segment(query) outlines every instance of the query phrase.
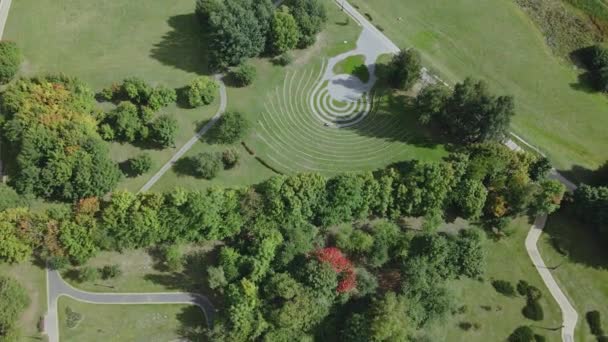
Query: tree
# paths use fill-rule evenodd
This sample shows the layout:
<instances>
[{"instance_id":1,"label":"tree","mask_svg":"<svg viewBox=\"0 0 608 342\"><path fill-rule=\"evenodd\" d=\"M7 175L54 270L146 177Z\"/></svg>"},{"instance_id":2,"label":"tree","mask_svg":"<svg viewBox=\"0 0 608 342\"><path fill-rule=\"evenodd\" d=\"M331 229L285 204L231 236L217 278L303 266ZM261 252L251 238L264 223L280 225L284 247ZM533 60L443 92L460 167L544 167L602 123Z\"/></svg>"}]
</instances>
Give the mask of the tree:
<instances>
[{"instance_id":1,"label":"tree","mask_svg":"<svg viewBox=\"0 0 608 342\"><path fill-rule=\"evenodd\" d=\"M257 75L257 71L253 65L245 63L241 64L235 69L230 73L231 78L237 87L244 87L249 85L253 82Z\"/></svg>"},{"instance_id":2,"label":"tree","mask_svg":"<svg viewBox=\"0 0 608 342\"><path fill-rule=\"evenodd\" d=\"M216 81L211 78L206 76L202 76L197 78L192 81L187 91L188 104L193 108L199 107L203 105L207 105L213 102L217 94L219 87Z\"/></svg>"},{"instance_id":3,"label":"tree","mask_svg":"<svg viewBox=\"0 0 608 342\"><path fill-rule=\"evenodd\" d=\"M556 180L544 179L538 185L538 189L531 204L531 210L536 215L547 215L553 213L559 208L566 189L563 184Z\"/></svg>"},{"instance_id":4,"label":"tree","mask_svg":"<svg viewBox=\"0 0 608 342\"><path fill-rule=\"evenodd\" d=\"M476 229L470 228L465 230L461 230L458 237L452 245L452 259L456 270L456 274L472 278L478 278L483 275L485 268L485 252L482 245L483 239L482 233Z\"/></svg>"},{"instance_id":5,"label":"tree","mask_svg":"<svg viewBox=\"0 0 608 342\"><path fill-rule=\"evenodd\" d=\"M429 85L423 88L417 96L414 103L415 110L418 115L418 119L421 124L426 125L435 120L438 120L439 115L443 112L446 101L451 95L450 89L443 85L439 84L432 84L434 85Z\"/></svg>"},{"instance_id":6,"label":"tree","mask_svg":"<svg viewBox=\"0 0 608 342\"><path fill-rule=\"evenodd\" d=\"M21 207L28 207L28 201L24 197L19 195L14 189L3 183L0 183L0 211L3 211L7 209Z\"/></svg>"},{"instance_id":7,"label":"tree","mask_svg":"<svg viewBox=\"0 0 608 342\"><path fill-rule=\"evenodd\" d=\"M95 227L95 221L90 220L89 224L82 222L82 224L78 224L75 220L65 220L61 225L59 236L59 240L63 248L67 253L71 260L77 264L83 264L96 253L99 249L94 239Z\"/></svg>"},{"instance_id":8,"label":"tree","mask_svg":"<svg viewBox=\"0 0 608 342\"><path fill-rule=\"evenodd\" d=\"M16 327L16 323L23 311L27 308L30 303L30 300L25 289L17 282L11 278L4 276L0 276L0 339L3 340L10 337Z\"/></svg>"},{"instance_id":9,"label":"tree","mask_svg":"<svg viewBox=\"0 0 608 342\"><path fill-rule=\"evenodd\" d=\"M295 48L299 40L300 33L296 21L290 13L288 8L284 6L281 6L280 10L275 12L271 23L270 38L269 42L272 51L276 56Z\"/></svg>"},{"instance_id":10,"label":"tree","mask_svg":"<svg viewBox=\"0 0 608 342\"><path fill-rule=\"evenodd\" d=\"M197 155L193 160L194 168L194 172L196 176L207 179L213 179L217 175L220 170L221 166L221 160L218 154L206 152L202 152Z\"/></svg>"},{"instance_id":11,"label":"tree","mask_svg":"<svg viewBox=\"0 0 608 342\"><path fill-rule=\"evenodd\" d=\"M177 120L169 115L162 115L152 122L150 126L150 137L152 141L161 146L165 148L171 146L175 146L175 138L177 130Z\"/></svg>"},{"instance_id":12,"label":"tree","mask_svg":"<svg viewBox=\"0 0 608 342\"><path fill-rule=\"evenodd\" d=\"M465 179L457 186L452 196L454 204L459 210L463 218L468 219L476 219L480 217L486 202L488 191L480 180L469 179Z\"/></svg>"},{"instance_id":13,"label":"tree","mask_svg":"<svg viewBox=\"0 0 608 342\"><path fill-rule=\"evenodd\" d=\"M248 123L242 114L238 112L228 112L223 114L211 131L209 135L212 142L222 144L233 144L242 138L248 129Z\"/></svg>"},{"instance_id":14,"label":"tree","mask_svg":"<svg viewBox=\"0 0 608 342\"><path fill-rule=\"evenodd\" d=\"M20 50L15 42L9 41L0 41L0 83L4 84L10 81L15 75L19 69L22 59L22 55Z\"/></svg>"},{"instance_id":15,"label":"tree","mask_svg":"<svg viewBox=\"0 0 608 342\"><path fill-rule=\"evenodd\" d=\"M410 89L421 77L421 59L419 53L411 48L407 50L402 50L396 55L392 59L388 66L389 71L388 72L389 77L388 81L393 88L404 90Z\"/></svg>"},{"instance_id":16,"label":"tree","mask_svg":"<svg viewBox=\"0 0 608 342\"><path fill-rule=\"evenodd\" d=\"M407 308L405 299L392 292L389 292L382 297L374 299L370 306L364 314L356 313L349 317L346 324L346 328L342 334L345 341L406 341L409 332Z\"/></svg>"},{"instance_id":17,"label":"tree","mask_svg":"<svg viewBox=\"0 0 608 342\"><path fill-rule=\"evenodd\" d=\"M441 118L441 123L452 138L459 142L466 143L471 143L502 139L507 134L511 118L514 114L514 99L509 96L495 96L491 95L485 82L468 78L462 83L456 84L452 95L446 102Z\"/></svg>"},{"instance_id":18,"label":"tree","mask_svg":"<svg viewBox=\"0 0 608 342\"><path fill-rule=\"evenodd\" d=\"M0 236L4 237L0 241L0 260L10 263L25 261L29 257L31 256L33 250L32 246L22 232L18 228L18 223L28 223L28 212L24 209L8 209L8 210L0 212Z\"/></svg>"},{"instance_id":19,"label":"tree","mask_svg":"<svg viewBox=\"0 0 608 342\"><path fill-rule=\"evenodd\" d=\"M598 231L608 237L608 187L595 187L583 184L574 191L573 198L573 208L576 215L584 222L594 225Z\"/></svg>"},{"instance_id":20,"label":"tree","mask_svg":"<svg viewBox=\"0 0 608 342\"><path fill-rule=\"evenodd\" d=\"M552 168L549 160L545 157L539 157L530 165L529 172L530 178L535 181L541 180L547 177Z\"/></svg>"},{"instance_id":21,"label":"tree","mask_svg":"<svg viewBox=\"0 0 608 342\"><path fill-rule=\"evenodd\" d=\"M228 284L225 276L224 271L221 267L216 267L212 266L207 268L207 273L208 277L207 278L209 286L212 290L218 289L222 292L222 288Z\"/></svg>"},{"instance_id":22,"label":"tree","mask_svg":"<svg viewBox=\"0 0 608 342\"><path fill-rule=\"evenodd\" d=\"M323 2L319 0L290 0L285 3L289 8L291 13L296 21L301 34L299 38L298 47L303 48L310 46L315 42L317 33L320 32L328 18L326 8Z\"/></svg>"},{"instance_id":23,"label":"tree","mask_svg":"<svg viewBox=\"0 0 608 342\"><path fill-rule=\"evenodd\" d=\"M113 264L111 265L106 265L101 268L101 277L105 280L116 278L121 276L122 275L122 271L119 265L117 264Z\"/></svg>"},{"instance_id":24,"label":"tree","mask_svg":"<svg viewBox=\"0 0 608 342\"><path fill-rule=\"evenodd\" d=\"M211 38L209 43L211 54L211 64L216 70L239 64L247 58L256 56L264 50L274 7L272 3L268 0L251 1L245 0L225 0L221 4L209 2L205 4L201 3L199 13L204 13L200 16L204 20L205 30Z\"/></svg>"},{"instance_id":25,"label":"tree","mask_svg":"<svg viewBox=\"0 0 608 342\"><path fill-rule=\"evenodd\" d=\"M152 168L153 164L152 158L149 153L143 153L129 160L129 169L132 174L137 176L143 174L147 172Z\"/></svg>"}]
</instances>

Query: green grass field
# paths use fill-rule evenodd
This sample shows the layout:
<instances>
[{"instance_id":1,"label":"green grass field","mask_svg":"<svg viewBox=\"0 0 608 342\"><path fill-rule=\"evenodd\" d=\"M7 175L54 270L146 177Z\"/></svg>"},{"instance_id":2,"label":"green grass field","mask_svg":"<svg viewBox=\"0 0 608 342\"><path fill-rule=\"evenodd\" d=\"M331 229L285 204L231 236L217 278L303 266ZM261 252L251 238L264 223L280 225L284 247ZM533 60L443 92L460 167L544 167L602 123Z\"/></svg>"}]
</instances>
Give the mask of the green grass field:
<instances>
[{"instance_id":1,"label":"green grass field","mask_svg":"<svg viewBox=\"0 0 608 342\"><path fill-rule=\"evenodd\" d=\"M21 316L18 322L18 326L21 333L21 341L37 341L41 339L41 335L38 330L38 324L41 318L46 314L47 308L46 285L46 277L43 269L29 262L25 262L18 264L11 265L4 263L0 263L0 275L11 277L16 280L25 288L30 299L30 304Z\"/></svg>"},{"instance_id":2,"label":"green grass field","mask_svg":"<svg viewBox=\"0 0 608 342\"><path fill-rule=\"evenodd\" d=\"M564 212L560 212L550 217L539 245L541 253L548 267L553 267L552 274L579 314L579 320L577 325L575 341L590 342L598 340L591 333L584 315L589 311L596 310L601 312L604 331L608 330L608 252L605 247L605 240L600 237L587 226L571 218Z\"/></svg>"},{"instance_id":3,"label":"green grass field","mask_svg":"<svg viewBox=\"0 0 608 342\"><path fill-rule=\"evenodd\" d=\"M192 337L190 331L201 327L204 323L204 317L201 311L197 307L185 305L100 305L84 303L65 297L61 297L58 302L60 337L61 342L79 342L83 341L92 342L96 341L103 342L109 341L124 342L151 342L156 341L163 342ZM74 311L82 315L82 320L73 328L68 328L66 324L66 316L65 311L68 306Z\"/></svg>"},{"instance_id":4,"label":"green grass field","mask_svg":"<svg viewBox=\"0 0 608 342\"><path fill-rule=\"evenodd\" d=\"M424 64L452 84L469 76L486 80L496 93L513 95L516 100L516 115L512 124L513 130L546 152L559 170L571 170L578 166L593 169L608 158L608 136L605 131L608 126L608 102L605 96L579 89L577 72L572 65L553 56L540 32L514 1L492 0L485 1L467 0L442 1L438 0L421 1L411 0L353 0L353 4L359 6L362 13L368 13L373 19L373 23L381 25L389 37L402 47L414 47L422 53Z\"/></svg>"},{"instance_id":5,"label":"green grass field","mask_svg":"<svg viewBox=\"0 0 608 342\"><path fill-rule=\"evenodd\" d=\"M449 283L449 289L455 294L457 306L467 306L467 312L449 317L445 322L437 322L425 330L431 341L467 341L504 341L519 325L531 325L536 333L543 335L550 341L556 341L560 339L561 315L560 310L534 268L524 247L524 241L530 226L526 219L521 218L514 221L509 229L513 231L513 235L498 241L487 239L485 243L486 257L486 272L484 282L468 279L454 280ZM544 310L545 317L543 321L537 322L526 319L521 312L525 304L525 299L521 297L510 298L500 294L491 286L491 280L506 280L516 284L518 280L525 280L542 290L541 304ZM479 323L480 329L465 331L458 326L460 322Z\"/></svg>"},{"instance_id":6,"label":"green grass field","mask_svg":"<svg viewBox=\"0 0 608 342\"><path fill-rule=\"evenodd\" d=\"M140 77L153 84L162 84L178 89L185 86L198 75L207 73L206 47L194 15L194 0L178 0L169 2L125 1L97 1L93 3L86 0L56 1L49 0L20 0L12 3L3 38L16 41L23 50L25 58L20 74L27 76L43 73L63 73L81 78L97 91L130 76ZM148 173L135 178L125 178L118 187L137 191L176 151L184 143L194 135L197 127L208 119L217 111L219 101L197 109L185 109L173 104L158 113L171 114L178 122L179 132L176 141L177 149L147 150L154 159L155 168ZM112 158L119 163L142 152L142 148L131 145L114 143L110 146ZM37 14L34 25L32 19L33 12Z\"/></svg>"}]
</instances>

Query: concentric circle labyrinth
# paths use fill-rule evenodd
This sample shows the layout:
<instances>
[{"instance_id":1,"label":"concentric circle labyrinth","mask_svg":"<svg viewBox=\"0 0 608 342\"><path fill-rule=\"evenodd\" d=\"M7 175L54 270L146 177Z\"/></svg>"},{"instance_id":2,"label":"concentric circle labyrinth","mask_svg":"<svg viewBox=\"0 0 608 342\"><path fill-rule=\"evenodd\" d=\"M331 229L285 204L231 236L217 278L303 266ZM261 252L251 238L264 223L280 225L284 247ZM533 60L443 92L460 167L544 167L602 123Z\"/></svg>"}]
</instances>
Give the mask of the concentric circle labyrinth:
<instances>
[{"instance_id":1,"label":"concentric circle labyrinth","mask_svg":"<svg viewBox=\"0 0 608 342\"><path fill-rule=\"evenodd\" d=\"M334 173L377 169L399 160L408 159L412 146L406 143L409 134L403 122L403 117L388 110L389 105L385 98L375 99L373 93L362 93L359 98L334 99L327 89L328 81L322 81L325 64L288 72L282 84L268 94L264 104L265 110L259 118L255 137L256 149L260 155L275 168L285 173L308 172Z\"/></svg>"}]
</instances>

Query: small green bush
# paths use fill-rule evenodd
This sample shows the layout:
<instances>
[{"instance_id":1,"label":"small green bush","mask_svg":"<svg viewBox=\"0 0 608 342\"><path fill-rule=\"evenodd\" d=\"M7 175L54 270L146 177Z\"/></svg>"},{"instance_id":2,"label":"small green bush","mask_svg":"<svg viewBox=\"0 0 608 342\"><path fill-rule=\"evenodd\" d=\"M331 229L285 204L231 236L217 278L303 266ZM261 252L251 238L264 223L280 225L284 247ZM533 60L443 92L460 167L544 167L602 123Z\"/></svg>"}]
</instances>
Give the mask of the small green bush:
<instances>
[{"instance_id":1,"label":"small green bush","mask_svg":"<svg viewBox=\"0 0 608 342\"><path fill-rule=\"evenodd\" d=\"M598 336L597 339L598 342L608 342L608 336Z\"/></svg>"},{"instance_id":2,"label":"small green bush","mask_svg":"<svg viewBox=\"0 0 608 342\"><path fill-rule=\"evenodd\" d=\"M509 336L508 341L511 342L534 342L535 340L534 332L533 331L530 327L526 326L520 326Z\"/></svg>"},{"instance_id":3,"label":"small green bush","mask_svg":"<svg viewBox=\"0 0 608 342\"><path fill-rule=\"evenodd\" d=\"M526 306L523 308L522 312L525 317L532 320L537 321L542 321L544 318L544 312L538 300L532 300L528 299L527 302Z\"/></svg>"},{"instance_id":4,"label":"small green bush","mask_svg":"<svg viewBox=\"0 0 608 342\"><path fill-rule=\"evenodd\" d=\"M202 76L197 78L192 81L189 87L187 92L188 104L193 108L199 107L205 105L207 105L213 102L217 94L219 87L216 81L211 78L206 76Z\"/></svg>"},{"instance_id":5,"label":"small green bush","mask_svg":"<svg viewBox=\"0 0 608 342\"><path fill-rule=\"evenodd\" d=\"M203 152L195 156L193 161L194 167L193 173L197 176L209 180L215 178L219 172L221 167L221 160L220 156L216 153Z\"/></svg>"},{"instance_id":6,"label":"small green bush","mask_svg":"<svg viewBox=\"0 0 608 342\"><path fill-rule=\"evenodd\" d=\"M238 164L240 157L240 156L237 150L233 148L232 148L225 150L222 154L222 161L225 169L230 169L234 167Z\"/></svg>"},{"instance_id":7,"label":"small green bush","mask_svg":"<svg viewBox=\"0 0 608 342\"><path fill-rule=\"evenodd\" d=\"M273 61L276 65L285 66L286 66L292 63L293 61L293 57L290 53L286 52L276 57Z\"/></svg>"},{"instance_id":8,"label":"small green bush","mask_svg":"<svg viewBox=\"0 0 608 342\"><path fill-rule=\"evenodd\" d=\"M601 323L601 315L599 311L595 310L586 313L586 319L592 334L596 336L600 336L603 335L603 331Z\"/></svg>"},{"instance_id":9,"label":"small green bush","mask_svg":"<svg viewBox=\"0 0 608 342\"><path fill-rule=\"evenodd\" d=\"M178 245L169 245L163 247L162 251L164 262L168 269L168 270L173 272L177 271L182 267L183 261L183 256L180 250Z\"/></svg>"},{"instance_id":10,"label":"small green bush","mask_svg":"<svg viewBox=\"0 0 608 342\"><path fill-rule=\"evenodd\" d=\"M239 66L231 72L231 77L236 86L243 87L250 85L253 82L257 75L257 72L254 66L244 63Z\"/></svg>"},{"instance_id":11,"label":"small green bush","mask_svg":"<svg viewBox=\"0 0 608 342\"><path fill-rule=\"evenodd\" d=\"M82 320L82 314L78 313L74 311L69 307L66 307L65 311L66 317L66 324L68 328L72 328L76 327L78 323Z\"/></svg>"},{"instance_id":12,"label":"small green bush","mask_svg":"<svg viewBox=\"0 0 608 342\"><path fill-rule=\"evenodd\" d=\"M78 275L78 280L81 282L91 282L95 281L99 279L99 272L97 269L90 267L84 267L79 270Z\"/></svg>"},{"instance_id":13,"label":"small green bush","mask_svg":"<svg viewBox=\"0 0 608 342\"><path fill-rule=\"evenodd\" d=\"M501 280L494 280L496 281L492 281L492 285L495 289L498 292L506 296L514 296L515 294L515 289L511 283L507 281Z\"/></svg>"},{"instance_id":14,"label":"small green bush","mask_svg":"<svg viewBox=\"0 0 608 342\"><path fill-rule=\"evenodd\" d=\"M473 324L469 322L460 322L459 325L460 328L465 331L469 331L473 326Z\"/></svg>"},{"instance_id":15,"label":"small green bush","mask_svg":"<svg viewBox=\"0 0 608 342\"><path fill-rule=\"evenodd\" d=\"M136 157L129 160L129 168L131 175L138 176L143 174L151 169L153 165L152 159L149 153L142 153Z\"/></svg>"},{"instance_id":16,"label":"small green bush","mask_svg":"<svg viewBox=\"0 0 608 342\"><path fill-rule=\"evenodd\" d=\"M122 275L122 270L121 270L119 265L115 264L111 265L105 265L101 270L101 275L104 280L106 280L116 278Z\"/></svg>"},{"instance_id":17,"label":"small green bush","mask_svg":"<svg viewBox=\"0 0 608 342\"><path fill-rule=\"evenodd\" d=\"M6 41L0 41L0 83L4 84L10 81L16 74L18 70L22 60L22 56L21 52L17 46L16 42Z\"/></svg>"},{"instance_id":18,"label":"small green bush","mask_svg":"<svg viewBox=\"0 0 608 342\"><path fill-rule=\"evenodd\" d=\"M64 256L51 256L47 261L47 265L50 269L55 270L62 270L66 268L70 263L68 258Z\"/></svg>"},{"instance_id":19,"label":"small green bush","mask_svg":"<svg viewBox=\"0 0 608 342\"><path fill-rule=\"evenodd\" d=\"M522 296L527 296L528 292L528 288L530 287L529 283L524 280L519 280L516 287L517 289L518 294Z\"/></svg>"}]
</instances>

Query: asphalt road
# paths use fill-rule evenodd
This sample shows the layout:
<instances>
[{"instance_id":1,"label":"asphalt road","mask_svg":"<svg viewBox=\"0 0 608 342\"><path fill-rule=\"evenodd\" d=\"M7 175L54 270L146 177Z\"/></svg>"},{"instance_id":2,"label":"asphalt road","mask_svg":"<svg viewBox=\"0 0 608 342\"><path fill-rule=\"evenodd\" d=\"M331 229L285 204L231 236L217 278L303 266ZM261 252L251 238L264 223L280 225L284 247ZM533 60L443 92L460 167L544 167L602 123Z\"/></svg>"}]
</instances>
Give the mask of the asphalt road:
<instances>
[{"instance_id":1,"label":"asphalt road","mask_svg":"<svg viewBox=\"0 0 608 342\"><path fill-rule=\"evenodd\" d=\"M185 304L194 305L200 308L205 317L208 326L212 326L215 309L207 297L198 294L177 292L159 293L95 293L79 290L73 287L64 281L58 271L52 270L47 270L47 298L48 312L45 318L45 331L50 342L59 342L59 328L57 304L59 297L66 296L79 301L95 304L113 304L117 305L140 304Z\"/></svg>"}]
</instances>

